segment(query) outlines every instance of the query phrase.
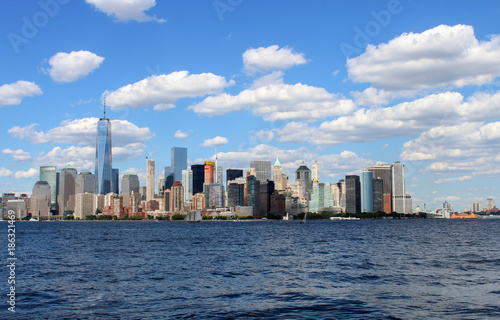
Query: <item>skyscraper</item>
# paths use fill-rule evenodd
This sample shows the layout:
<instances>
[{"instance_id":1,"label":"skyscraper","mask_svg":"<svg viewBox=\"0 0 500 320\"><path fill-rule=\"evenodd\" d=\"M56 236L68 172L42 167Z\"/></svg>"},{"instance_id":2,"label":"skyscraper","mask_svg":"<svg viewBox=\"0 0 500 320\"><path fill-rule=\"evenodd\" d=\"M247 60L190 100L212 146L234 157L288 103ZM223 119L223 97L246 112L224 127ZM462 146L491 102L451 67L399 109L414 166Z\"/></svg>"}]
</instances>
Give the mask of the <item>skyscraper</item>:
<instances>
[{"instance_id":1,"label":"skyscraper","mask_svg":"<svg viewBox=\"0 0 500 320\"><path fill-rule=\"evenodd\" d=\"M82 170L76 177L75 192L75 194L84 193L89 193L94 194L96 185L95 177L90 171L86 170Z\"/></svg>"},{"instance_id":2,"label":"skyscraper","mask_svg":"<svg viewBox=\"0 0 500 320\"><path fill-rule=\"evenodd\" d=\"M355 175L348 175L345 180L346 192L346 213L361 213L360 190L360 183L359 176Z\"/></svg>"},{"instance_id":3,"label":"skyscraper","mask_svg":"<svg viewBox=\"0 0 500 320\"><path fill-rule=\"evenodd\" d=\"M247 176L246 199L246 205L249 206L253 207L253 211L255 219L256 218L260 218L260 182L255 176L251 175L250 175L248 176Z\"/></svg>"},{"instance_id":4,"label":"skyscraper","mask_svg":"<svg viewBox=\"0 0 500 320\"><path fill-rule=\"evenodd\" d=\"M182 184L184 187L184 201L190 201L192 200L193 190L193 171L190 169L185 169L187 170L182 170Z\"/></svg>"},{"instance_id":5,"label":"skyscraper","mask_svg":"<svg viewBox=\"0 0 500 320\"><path fill-rule=\"evenodd\" d=\"M271 174L271 161L266 161L254 160L250 162L250 168L254 168L255 169L255 173L257 180L261 181L270 180L272 179Z\"/></svg>"},{"instance_id":6,"label":"skyscraper","mask_svg":"<svg viewBox=\"0 0 500 320\"><path fill-rule=\"evenodd\" d=\"M40 169L40 181L45 181L49 184L51 192L51 210L56 210L57 208L58 183L59 181L58 177L57 168L56 166L41 166Z\"/></svg>"},{"instance_id":7,"label":"skyscraper","mask_svg":"<svg viewBox=\"0 0 500 320\"><path fill-rule=\"evenodd\" d=\"M312 171L311 169L312 175L312 180L315 181L319 182L319 165L317 161L315 161L312 166Z\"/></svg>"},{"instance_id":8,"label":"skyscraper","mask_svg":"<svg viewBox=\"0 0 500 320\"><path fill-rule=\"evenodd\" d=\"M197 165L191 165L191 169L193 172L193 195L199 193L203 192L203 186L205 178L204 177L204 165L200 164L195 164Z\"/></svg>"},{"instance_id":9,"label":"skyscraper","mask_svg":"<svg viewBox=\"0 0 500 320\"><path fill-rule=\"evenodd\" d=\"M104 104L104 114L103 118L100 118L97 125L96 152L95 161L95 165L96 193L105 194L112 192L113 188L112 171L112 147L111 124L110 120L106 118L106 109Z\"/></svg>"},{"instance_id":10,"label":"skyscraper","mask_svg":"<svg viewBox=\"0 0 500 320\"><path fill-rule=\"evenodd\" d=\"M184 210L184 189L181 182L179 181L175 181L171 188L170 197L170 210L173 212L183 212Z\"/></svg>"},{"instance_id":11,"label":"skyscraper","mask_svg":"<svg viewBox=\"0 0 500 320\"><path fill-rule=\"evenodd\" d=\"M487 197L486 204L486 210L489 210L493 208L494 206L494 201L490 196L488 199Z\"/></svg>"},{"instance_id":12,"label":"skyscraper","mask_svg":"<svg viewBox=\"0 0 500 320\"><path fill-rule=\"evenodd\" d=\"M125 173L122 179L121 188L122 193L129 195L130 195L131 192L138 193L139 193L140 182L138 177L137 174L133 173Z\"/></svg>"},{"instance_id":13,"label":"skyscraper","mask_svg":"<svg viewBox=\"0 0 500 320\"><path fill-rule=\"evenodd\" d=\"M243 206L244 204L244 184L239 183L235 182L233 182L228 185L227 191L228 189L228 206L230 207Z\"/></svg>"},{"instance_id":14,"label":"skyscraper","mask_svg":"<svg viewBox=\"0 0 500 320\"><path fill-rule=\"evenodd\" d=\"M275 163L273 166L273 180L275 185L275 189L278 190L285 190L287 186L283 186L282 168L277 155Z\"/></svg>"},{"instance_id":15,"label":"skyscraper","mask_svg":"<svg viewBox=\"0 0 500 320\"><path fill-rule=\"evenodd\" d=\"M215 182L215 162L211 161L205 161L204 164L204 184L206 184L208 185Z\"/></svg>"},{"instance_id":16,"label":"skyscraper","mask_svg":"<svg viewBox=\"0 0 500 320\"><path fill-rule=\"evenodd\" d=\"M312 187L311 170L306 166L304 161L302 161L302 163L300 167L296 170L296 181L297 181L301 182L303 195L306 200L310 200L310 188Z\"/></svg>"},{"instance_id":17,"label":"skyscraper","mask_svg":"<svg viewBox=\"0 0 500 320\"><path fill-rule=\"evenodd\" d=\"M393 164L392 169L392 204L393 202L392 209L396 212L402 214L406 214L405 198L406 194L405 185L405 170L404 165L398 161Z\"/></svg>"},{"instance_id":18,"label":"skyscraper","mask_svg":"<svg viewBox=\"0 0 500 320\"><path fill-rule=\"evenodd\" d=\"M173 175L174 173L173 180L176 181L181 181L182 179L182 170L186 170L187 168L187 148L181 147L172 147L171 150L171 166L173 169Z\"/></svg>"},{"instance_id":19,"label":"skyscraper","mask_svg":"<svg viewBox=\"0 0 500 320\"><path fill-rule=\"evenodd\" d=\"M33 188L32 193L30 205L30 210L32 214L32 217L45 218L50 218L51 214L50 210L51 208L51 189L50 184L46 181L37 181Z\"/></svg>"},{"instance_id":20,"label":"skyscraper","mask_svg":"<svg viewBox=\"0 0 500 320\"><path fill-rule=\"evenodd\" d=\"M61 201L59 201L59 212L63 213L66 211L74 211L74 201L76 182L77 172L76 168L70 165L68 165L62 169L60 174L59 181L60 190L59 197ZM69 201L72 200L73 202Z\"/></svg>"},{"instance_id":21,"label":"skyscraper","mask_svg":"<svg viewBox=\"0 0 500 320\"><path fill-rule=\"evenodd\" d=\"M388 214L393 211L392 204L392 168L390 164L386 163L379 162L374 166L368 167L368 170L373 172L373 179L383 179L383 203L384 207L383 211Z\"/></svg>"},{"instance_id":22,"label":"skyscraper","mask_svg":"<svg viewBox=\"0 0 500 320\"><path fill-rule=\"evenodd\" d=\"M154 200L155 190L155 161L151 159L148 159L147 164L146 195L146 201L149 201Z\"/></svg>"},{"instance_id":23,"label":"skyscraper","mask_svg":"<svg viewBox=\"0 0 500 320\"><path fill-rule=\"evenodd\" d=\"M363 170L361 174L361 181L360 179L361 187L361 212L373 212L373 173L367 170Z\"/></svg>"},{"instance_id":24,"label":"skyscraper","mask_svg":"<svg viewBox=\"0 0 500 320\"><path fill-rule=\"evenodd\" d=\"M384 212L384 208L383 189L384 181L380 178L375 178L377 179L373 179L373 210L376 211Z\"/></svg>"}]
</instances>

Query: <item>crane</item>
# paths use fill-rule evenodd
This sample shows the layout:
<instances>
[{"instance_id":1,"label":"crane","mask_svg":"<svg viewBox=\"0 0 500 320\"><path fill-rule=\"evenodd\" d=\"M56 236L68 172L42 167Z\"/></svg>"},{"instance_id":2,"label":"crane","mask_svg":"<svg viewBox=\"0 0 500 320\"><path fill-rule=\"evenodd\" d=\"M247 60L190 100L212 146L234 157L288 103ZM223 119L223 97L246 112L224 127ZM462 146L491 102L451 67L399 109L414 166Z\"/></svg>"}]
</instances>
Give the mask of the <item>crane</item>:
<instances>
[{"instance_id":1,"label":"crane","mask_svg":"<svg viewBox=\"0 0 500 320\"><path fill-rule=\"evenodd\" d=\"M146 155L146 159L149 159L150 157L154 152L153 150L147 157Z\"/></svg>"}]
</instances>

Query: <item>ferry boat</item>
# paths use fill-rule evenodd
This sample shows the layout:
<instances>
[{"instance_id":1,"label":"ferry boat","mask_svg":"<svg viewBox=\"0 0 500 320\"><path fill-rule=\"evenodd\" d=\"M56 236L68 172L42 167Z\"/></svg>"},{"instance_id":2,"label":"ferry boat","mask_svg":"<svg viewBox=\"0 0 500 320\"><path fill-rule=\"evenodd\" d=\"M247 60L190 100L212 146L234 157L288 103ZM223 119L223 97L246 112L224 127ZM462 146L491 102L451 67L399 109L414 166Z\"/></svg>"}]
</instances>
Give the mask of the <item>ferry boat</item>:
<instances>
[{"instance_id":1,"label":"ferry boat","mask_svg":"<svg viewBox=\"0 0 500 320\"><path fill-rule=\"evenodd\" d=\"M454 214L450 215L450 218L453 219L477 219L478 217L478 215L474 214L458 213L456 214Z\"/></svg>"}]
</instances>

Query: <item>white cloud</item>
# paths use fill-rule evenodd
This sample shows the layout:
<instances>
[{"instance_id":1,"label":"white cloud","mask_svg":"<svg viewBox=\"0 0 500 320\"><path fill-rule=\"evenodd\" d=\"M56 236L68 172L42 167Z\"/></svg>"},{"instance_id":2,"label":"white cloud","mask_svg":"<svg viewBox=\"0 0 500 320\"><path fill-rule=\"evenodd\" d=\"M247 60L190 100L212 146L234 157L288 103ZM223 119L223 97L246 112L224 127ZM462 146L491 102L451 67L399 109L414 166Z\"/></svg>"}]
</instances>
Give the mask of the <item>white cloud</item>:
<instances>
[{"instance_id":1,"label":"white cloud","mask_svg":"<svg viewBox=\"0 0 500 320\"><path fill-rule=\"evenodd\" d=\"M216 96L208 97L201 102L188 108L199 114L212 115L221 115L229 113L233 111L240 111L246 109L251 109L254 115L261 116L267 121L292 120L296 119L307 120L321 119L327 117L348 114L354 110L355 106L352 100L339 97L337 95L327 92L324 88L320 88L306 85L300 83L293 85L275 83L266 85L252 89L247 89L234 96L226 93Z\"/></svg>"},{"instance_id":2,"label":"white cloud","mask_svg":"<svg viewBox=\"0 0 500 320\"><path fill-rule=\"evenodd\" d=\"M433 174L440 173L465 172L469 175L496 175L500 174L500 169L498 169L498 154L500 150L500 121L487 123L479 122L463 122L459 124L447 126L437 126L423 133L418 137L405 143L401 152L401 158L405 161L418 161L427 160L433 162L426 167L425 172Z\"/></svg>"},{"instance_id":3,"label":"white cloud","mask_svg":"<svg viewBox=\"0 0 500 320\"><path fill-rule=\"evenodd\" d=\"M158 111L162 111L170 109L175 108L175 105L170 103L159 103L161 104L156 104L153 109L153 110Z\"/></svg>"},{"instance_id":4,"label":"white cloud","mask_svg":"<svg viewBox=\"0 0 500 320\"><path fill-rule=\"evenodd\" d=\"M46 132L39 132L35 130L36 123L23 127L15 126L7 131L13 137L18 139L27 140L34 144L53 143L62 143L82 145L95 145L98 118L92 117L65 121L61 122L61 126L51 129ZM139 142L152 138L155 135L146 127L141 128L126 120L111 120L111 126L113 141L113 146L123 146L130 143Z\"/></svg>"},{"instance_id":5,"label":"white cloud","mask_svg":"<svg viewBox=\"0 0 500 320\"><path fill-rule=\"evenodd\" d=\"M218 94L226 87L234 84L233 80L227 82L224 77L218 76L211 73L194 74L190 75L188 71L179 71L164 75L154 75L133 84L127 85L107 94L106 99L107 104L113 109L138 108L150 105L154 105L156 110L162 110L173 107L173 103L181 98L190 97L201 97L210 94Z\"/></svg>"},{"instance_id":6,"label":"white cloud","mask_svg":"<svg viewBox=\"0 0 500 320\"><path fill-rule=\"evenodd\" d=\"M25 171L19 171L15 172L14 177L16 179L33 179L38 177L39 176L39 172L38 170L34 168L30 168L29 170Z\"/></svg>"},{"instance_id":7,"label":"white cloud","mask_svg":"<svg viewBox=\"0 0 500 320\"><path fill-rule=\"evenodd\" d=\"M440 123L447 123L458 118L457 112L463 97L457 93L447 92L440 94L432 95L410 102L406 102L387 108L362 109L358 110L351 115L324 122L319 127L311 126L302 122L290 122L280 129L274 129L274 135L281 142L308 142L315 145L333 145L358 142L364 142L404 136L412 137Z\"/></svg>"},{"instance_id":8,"label":"white cloud","mask_svg":"<svg viewBox=\"0 0 500 320\"><path fill-rule=\"evenodd\" d=\"M71 146L64 149L60 147L55 147L51 150L47 152L40 155L33 159L33 164L38 167L40 166L53 165L61 168L69 164L73 166L79 170L85 169L89 170L94 167L95 155L95 147L87 146Z\"/></svg>"},{"instance_id":9,"label":"white cloud","mask_svg":"<svg viewBox=\"0 0 500 320\"><path fill-rule=\"evenodd\" d=\"M138 22L145 22L150 21L165 22L165 19L160 19L155 16L149 16L144 12L150 9L156 5L156 0L129 0L125 1L119 0L86 0L86 2L94 6L98 10L103 12L119 21L125 21L134 20Z\"/></svg>"},{"instance_id":10,"label":"white cloud","mask_svg":"<svg viewBox=\"0 0 500 320\"><path fill-rule=\"evenodd\" d=\"M33 82L23 81L21 80L14 83L4 85L0 86L0 106L16 105L20 104L23 98L27 97L31 97L35 95L41 95L42 91L39 86Z\"/></svg>"},{"instance_id":11,"label":"white cloud","mask_svg":"<svg viewBox=\"0 0 500 320\"><path fill-rule=\"evenodd\" d=\"M399 92L382 90L372 87L370 87L361 92L357 91L352 91L351 94L354 98L356 105L363 106L378 106L388 104L392 99L400 97L411 96L415 95L415 91L397 91Z\"/></svg>"},{"instance_id":12,"label":"white cloud","mask_svg":"<svg viewBox=\"0 0 500 320\"><path fill-rule=\"evenodd\" d=\"M224 137L218 136L217 137L210 139L208 139L204 140L203 144L201 144L201 146L210 147L218 146L227 144L228 143L228 139Z\"/></svg>"},{"instance_id":13,"label":"white cloud","mask_svg":"<svg viewBox=\"0 0 500 320\"><path fill-rule=\"evenodd\" d=\"M9 177L13 175L13 172L10 170L3 167L0 167L0 177Z\"/></svg>"},{"instance_id":14,"label":"white cloud","mask_svg":"<svg viewBox=\"0 0 500 320\"><path fill-rule=\"evenodd\" d=\"M59 52L50 58L49 63L51 67L48 71L52 79L57 82L73 82L85 77L101 65L104 60L105 59L89 51L72 51L71 53Z\"/></svg>"},{"instance_id":15,"label":"white cloud","mask_svg":"<svg viewBox=\"0 0 500 320\"><path fill-rule=\"evenodd\" d=\"M181 131L183 130L177 130L174 135L175 138L186 138L190 135L186 132Z\"/></svg>"},{"instance_id":16,"label":"white cloud","mask_svg":"<svg viewBox=\"0 0 500 320\"><path fill-rule=\"evenodd\" d=\"M287 47L279 49L279 45L273 45L266 48L262 47L255 49L249 49L244 52L242 56L245 69L248 73L252 74L259 71L265 72L277 69L287 69L295 65L305 64L307 62L303 53L294 53L291 48L287 48Z\"/></svg>"},{"instance_id":17,"label":"white cloud","mask_svg":"<svg viewBox=\"0 0 500 320\"><path fill-rule=\"evenodd\" d=\"M350 79L355 82L367 82L380 89L391 90L418 90L430 88L443 88L448 86L459 87L470 85L482 85L491 82L500 75L500 36L494 35L487 41L478 41L475 36L473 26L459 25L451 26L441 25L420 33L406 33L386 43L377 46L369 45L364 53L357 57L347 60L348 74Z\"/></svg>"},{"instance_id":18,"label":"white cloud","mask_svg":"<svg viewBox=\"0 0 500 320\"><path fill-rule=\"evenodd\" d=\"M434 198L434 201L460 201L461 199L460 197L454 196L443 196L445 197L440 197Z\"/></svg>"},{"instance_id":19,"label":"white cloud","mask_svg":"<svg viewBox=\"0 0 500 320\"><path fill-rule=\"evenodd\" d=\"M433 183L439 184L449 182L459 182L466 181L472 179L472 176L468 175L467 176L457 177L452 178L440 179L437 180Z\"/></svg>"},{"instance_id":20,"label":"white cloud","mask_svg":"<svg viewBox=\"0 0 500 320\"><path fill-rule=\"evenodd\" d=\"M48 165L54 165L59 167L63 167L69 164L80 170L78 171L85 169L90 170L94 167L95 159L95 146L71 146L67 148L54 147L51 151L44 153L33 159L33 164L38 167ZM113 163L120 162L132 159L135 159L143 155L145 151L145 144L138 142L125 145L121 147L113 147L112 152Z\"/></svg>"},{"instance_id":21,"label":"white cloud","mask_svg":"<svg viewBox=\"0 0 500 320\"><path fill-rule=\"evenodd\" d=\"M24 161L30 159L31 157L30 153L26 152L21 149L15 150L7 149L1 150L3 151L1 152L5 154L10 154L13 158L14 160L19 161Z\"/></svg>"}]
</instances>

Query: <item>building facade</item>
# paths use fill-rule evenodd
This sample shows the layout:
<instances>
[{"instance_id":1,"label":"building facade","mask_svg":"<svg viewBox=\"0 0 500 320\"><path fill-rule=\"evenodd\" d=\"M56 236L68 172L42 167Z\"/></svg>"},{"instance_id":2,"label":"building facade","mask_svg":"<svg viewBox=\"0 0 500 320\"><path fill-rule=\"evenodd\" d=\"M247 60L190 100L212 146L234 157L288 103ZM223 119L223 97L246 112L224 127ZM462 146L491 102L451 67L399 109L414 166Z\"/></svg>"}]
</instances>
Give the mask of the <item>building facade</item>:
<instances>
[{"instance_id":1,"label":"building facade","mask_svg":"<svg viewBox=\"0 0 500 320\"><path fill-rule=\"evenodd\" d=\"M147 170L146 175L147 173L146 180L146 201L150 201L154 200L155 190L155 161L152 159L148 159L147 164Z\"/></svg>"},{"instance_id":2,"label":"building facade","mask_svg":"<svg viewBox=\"0 0 500 320\"><path fill-rule=\"evenodd\" d=\"M361 193L361 212L373 212L373 172L368 170L362 170L360 179Z\"/></svg>"},{"instance_id":3,"label":"building facade","mask_svg":"<svg viewBox=\"0 0 500 320\"><path fill-rule=\"evenodd\" d=\"M348 175L345 180L346 192L346 213L361 213L361 202L360 181L359 176L355 175Z\"/></svg>"},{"instance_id":4,"label":"building facade","mask_svg":"<svg viewBox=\"0 0 500 320\"><path fill-rule=\"evenodd\" d=\"M262 181L270 180L272 179L271 170L271 161L254 160L250 162L250 168L254 168L255 170L255 175L257 179L257 180Z\"/></svg>"},{"instance_id":5,"label":"building facade","mask_svg":"<svg viewBox=\"0 0 500 320\"><path fill-rule=\"evenodd\" d=\"M96 193L105 194L112 192L113 188L112 171L112 146L111 123L105 116L99 120L97 124L97 135L96 148L95 165Z\"/></svg>"}]
</instances>

